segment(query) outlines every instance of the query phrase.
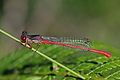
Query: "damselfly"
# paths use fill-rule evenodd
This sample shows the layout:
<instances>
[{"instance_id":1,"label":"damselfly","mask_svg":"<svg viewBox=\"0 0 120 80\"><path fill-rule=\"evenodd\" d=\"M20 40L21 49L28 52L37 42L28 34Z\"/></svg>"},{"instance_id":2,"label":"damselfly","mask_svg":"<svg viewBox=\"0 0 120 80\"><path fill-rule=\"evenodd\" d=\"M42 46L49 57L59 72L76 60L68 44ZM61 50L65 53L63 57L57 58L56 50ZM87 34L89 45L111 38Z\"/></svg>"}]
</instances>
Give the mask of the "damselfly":
<instances>
[{"instance_id":1,"label":"damselfly","mask_svg":"<svg viewBox=\"0 0 120 80\"><path fill-rule=\"evenodd\" d=\"M89 39L87 38L77 39L73 37L53 37L38 35L30 35L26 33L28 32L24 31L23 30L21 37L21 42L28 44L30 47L31 48L33 47L29 44L35 43L36 44L46 44L57 45L67 47L73 48L77 49L84 50L96 53L101 54L107 57L108 57L112 56L107 52L104 51L91 48L90 47L90 43L91 43Z\"/></svg>"}]
</instances>

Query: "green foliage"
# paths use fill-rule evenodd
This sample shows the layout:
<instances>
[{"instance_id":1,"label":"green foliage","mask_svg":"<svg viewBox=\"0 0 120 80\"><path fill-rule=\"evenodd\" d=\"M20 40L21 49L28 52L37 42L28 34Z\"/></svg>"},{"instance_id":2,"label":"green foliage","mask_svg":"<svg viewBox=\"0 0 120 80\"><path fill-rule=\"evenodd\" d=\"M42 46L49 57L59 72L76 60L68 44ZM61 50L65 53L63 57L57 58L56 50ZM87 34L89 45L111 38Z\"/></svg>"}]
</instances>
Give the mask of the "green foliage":
<instances>
[{"instance_id":1,"label":"green foliage","mask_svg":"<svg viewBox=\"0 0 120 80\"><path fill-rule=\"evenodd\" d=\"M45 54L50 57L66 66L72 70L73 70L80 74L86 78L86 80L103 80L105 79L110 80L108 79L113 80L120 79L120 59L118 55L119 55L119 50L116 49L99 42L94 41L92 47L98 49L105 50L110 52L112 56L111 58L107 58L102 55L85 51L84 52L76 49L72 49L68 48L68 49L54 45L40 45L39 51ZM12 79L21 80L82 80L64 69L53 63L44 58L27 48L24 47L20 49L15 51L16 52L12 53L0 60L1 65L0 66L0 80L14 80ZM36 45L34 45L32 46L37 48Z\"/></svg>"}]
</instances>

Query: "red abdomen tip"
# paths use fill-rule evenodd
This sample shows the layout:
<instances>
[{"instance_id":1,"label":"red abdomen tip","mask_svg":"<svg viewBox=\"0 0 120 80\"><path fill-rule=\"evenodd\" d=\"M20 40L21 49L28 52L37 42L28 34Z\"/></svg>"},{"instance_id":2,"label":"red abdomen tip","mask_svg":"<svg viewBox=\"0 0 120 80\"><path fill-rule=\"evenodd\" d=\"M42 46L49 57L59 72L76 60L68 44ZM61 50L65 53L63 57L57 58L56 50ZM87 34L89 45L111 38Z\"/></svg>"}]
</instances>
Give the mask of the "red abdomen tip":
<instances>
[{"instance_id":1,"label":"red abdomen tip","mask_svg":"<svg viewBox=\"0 0 120 80\"><path fill-rule=\"evenodd\" d=\"M107 52L101 50L91 49L89 51L93 52L104 55L105 56L109 58L110 57L112 56Z\"/></svg>"}]
</instances>

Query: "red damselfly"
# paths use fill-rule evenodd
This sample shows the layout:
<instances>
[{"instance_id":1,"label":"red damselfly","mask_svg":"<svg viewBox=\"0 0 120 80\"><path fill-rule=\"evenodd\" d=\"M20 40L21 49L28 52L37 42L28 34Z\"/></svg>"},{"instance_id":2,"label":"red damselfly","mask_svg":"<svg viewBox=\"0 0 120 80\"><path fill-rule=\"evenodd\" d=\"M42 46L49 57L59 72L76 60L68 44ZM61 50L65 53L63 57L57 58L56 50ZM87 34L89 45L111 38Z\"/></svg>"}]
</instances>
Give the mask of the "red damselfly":
<instances>
[{"instance_id":1,"label":"red damselfly","mask_svg":"<svg viewBox=\"0 0 120 80\"><path fill-rule=\"evenodd\" d=\"M107 52L104 51L91 48L90 47L90 43L91 43L89 39L87 38L78 39L69 37L51 37L39 35L30 35L26 33L28 32L24 31L23 30L21 37L21 42L28 44L30 47L31 48L33 47L29 44L35 43L36 44L49 44L62 46L67 47L73 48L77 49L84 50L96 53L101 54L107 57L108 57L112 56Z\"/></svg>"}]
</instances>

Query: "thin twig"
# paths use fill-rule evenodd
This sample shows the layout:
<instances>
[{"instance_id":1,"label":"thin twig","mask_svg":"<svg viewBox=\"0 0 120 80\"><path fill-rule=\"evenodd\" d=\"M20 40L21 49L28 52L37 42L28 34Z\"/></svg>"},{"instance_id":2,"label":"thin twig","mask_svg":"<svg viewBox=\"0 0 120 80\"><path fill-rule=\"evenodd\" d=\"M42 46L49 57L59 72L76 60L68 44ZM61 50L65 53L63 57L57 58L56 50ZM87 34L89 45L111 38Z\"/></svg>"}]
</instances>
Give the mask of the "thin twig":
<instances>
[{"instance_id":1,"label":"thin twig","mask_svg":"<svg viewBox=\"0 0 120 80\"><path fill-rule=\"evenodd\" d=\"M43 57L56 64L68 71L77 76L80 78L84 79L86 78L81 75L72 70L58 62L51 58L42 53L38 51L34 48L31 48L31 50L37 53ZM0 32L7 36L20 43L28 48L29 47L31 47L27 44L23 43L18 39L6 32L0 29Z\"/></svg>"}]
</instances>

